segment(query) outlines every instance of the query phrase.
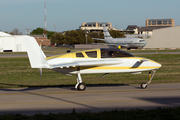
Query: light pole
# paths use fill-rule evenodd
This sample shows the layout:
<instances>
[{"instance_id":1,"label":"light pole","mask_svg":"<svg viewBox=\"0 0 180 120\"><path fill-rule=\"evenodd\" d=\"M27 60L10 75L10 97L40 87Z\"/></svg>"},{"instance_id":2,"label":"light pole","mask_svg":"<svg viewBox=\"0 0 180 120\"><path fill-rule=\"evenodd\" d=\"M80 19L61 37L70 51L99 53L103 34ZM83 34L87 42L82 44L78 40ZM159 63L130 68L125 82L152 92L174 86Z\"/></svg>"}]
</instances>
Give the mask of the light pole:
<instances>
[{"instance_id":1,"label":"light pole","mask_svg":"<svg viewBox=\"0 0 180 120\"><path fill-rule=\"evenodd\" d=\"M54 24L54 31L56 34L56 24Z\"/></svg>"},{"instance_id":2,"label":"light pole","mask_svg":"<svg viewBox=\"0 0 180 120\"><path fill-rule=\"evenodd\" d=\"M86 45L87 43L87 34L85 35L86 39Z\"/></svg>"},{"instance_id":3,"label":"light pole","mask_svg":"<svg viewBox=\"0 0 180 120\"><path fill-rule=\"evenodd\" d=\"M42 50L43 44L43 40L41 40L41 46L40 44L41 48Z\"/></svg>"}]
</instances>

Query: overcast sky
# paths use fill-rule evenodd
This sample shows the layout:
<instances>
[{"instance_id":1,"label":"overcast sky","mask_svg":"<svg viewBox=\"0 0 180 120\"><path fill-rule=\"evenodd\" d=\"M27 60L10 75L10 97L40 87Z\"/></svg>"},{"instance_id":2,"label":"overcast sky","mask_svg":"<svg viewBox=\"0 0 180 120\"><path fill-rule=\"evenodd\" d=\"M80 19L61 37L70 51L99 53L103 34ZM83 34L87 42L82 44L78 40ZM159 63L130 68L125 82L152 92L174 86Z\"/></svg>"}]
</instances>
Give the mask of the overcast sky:
<instances>
[{"instance_id":1,"label":"overcast sky","mask_svg":"<svg viewBox=\"0 0 180 120\"><path fill-rule=\"evenodd\" d=\"M0 3L0 30L9 32L16 28L18 28L21 32L26 33L26 29L35 29L38 27L44 28L44 2L46 2L46 9L47 17L46 15L47 23L47 30L54 31L54 24L56 24L56 32L60 32L68 30L74 30L79 28L83 22L111 22L113 27L120 29L125 29L129 25L145 26L145 20L155 18L173 18L175 21L175 26L180 25L180 0L2 0Z\"/></svg>"}]
</instances>

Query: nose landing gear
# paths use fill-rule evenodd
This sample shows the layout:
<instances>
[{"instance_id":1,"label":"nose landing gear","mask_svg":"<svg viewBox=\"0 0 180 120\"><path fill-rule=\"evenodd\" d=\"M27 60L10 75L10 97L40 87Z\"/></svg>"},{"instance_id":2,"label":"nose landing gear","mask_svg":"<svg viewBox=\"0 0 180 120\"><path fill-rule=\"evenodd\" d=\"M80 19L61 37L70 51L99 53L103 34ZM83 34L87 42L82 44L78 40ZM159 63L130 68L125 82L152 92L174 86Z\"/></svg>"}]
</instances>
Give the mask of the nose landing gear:
<instances>
[{"instance_id":1,"label":"nose landing gear","mask_svg":"<svg viewBox=\"0 0 180 120\"><path fill-rule=\"evenodd\" d=\"M153 73L151 75L151 72L149 72L149 79L150 79L147 83L143 83L140 85L142 89L146 89L148 84L151 83L152 80L154 76L156 71L158 70L156 69L152 70Z\"/></svg>"}]
</instances>

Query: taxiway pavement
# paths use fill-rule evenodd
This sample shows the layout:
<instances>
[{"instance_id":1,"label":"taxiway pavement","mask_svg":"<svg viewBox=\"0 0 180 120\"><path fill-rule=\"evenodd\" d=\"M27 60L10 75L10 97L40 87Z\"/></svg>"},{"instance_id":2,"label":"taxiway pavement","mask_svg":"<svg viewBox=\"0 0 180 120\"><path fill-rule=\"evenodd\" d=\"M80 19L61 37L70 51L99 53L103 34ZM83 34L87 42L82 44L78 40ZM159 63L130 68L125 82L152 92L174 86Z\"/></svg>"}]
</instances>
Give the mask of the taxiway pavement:
<instances>
[{"instance_id":1,"label":"taxiway pavement","mask_svg":"<svg viewBox=\"0 0 180 120\"><path fill-rule=\"evenodd\" d=\"M139 85L118 85L96 86L87 86L87 91L77 91L74 86L56 87L46 87L24 88L18 88L0 89L0 114L5 114L10 113L14 114L19 113L28 115L32 115L38 113L46 114L53 113L57 113L64 112L62 113L70 112L74 109L75 111L80 112L85 111L96 112L108 110L134 109L138 108L142 109L146 109L160 107L173 107L180 106L180 83L173 83L169 84L149 84L147 89L141 89Z\"/></svg>"}]
</instances>

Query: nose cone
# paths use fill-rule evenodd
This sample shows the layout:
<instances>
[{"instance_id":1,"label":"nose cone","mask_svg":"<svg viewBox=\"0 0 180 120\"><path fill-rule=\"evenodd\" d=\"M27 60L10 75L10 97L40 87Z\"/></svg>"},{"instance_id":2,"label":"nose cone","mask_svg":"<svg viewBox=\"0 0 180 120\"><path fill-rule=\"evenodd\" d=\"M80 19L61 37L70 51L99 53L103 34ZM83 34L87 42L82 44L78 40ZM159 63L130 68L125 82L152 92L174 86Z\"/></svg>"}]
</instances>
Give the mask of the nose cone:
<instances>
[{"instance_id":1,"label":"nose cone","mask_svg":"<svg viewBox=\"0 0 180 120\"><path fill-rule=\"evenodd\" d=\"M146 46L147 42L143 42L142 46L144 46L142 47Z\"/></svg>"},{"instance_id":2,"label":"nose cone","mask_svg":"<svg viewBox=\"0 0 180 120\"><path fill-rule=\"evenodd\" d=\"M156 64L157 68L161 68L162 66L160 63L156 62L157 66Z\"/></svg>"},{"instance_id":3,"label":"nose cone","mask_svg":"<svg viewBox=\"0 0 180 120\"><path fill-rule=\"evenodd\" d=\"M145 46L147 43L148 42L145 42Z\"/></svg>"},{"instance_id":4,"label":"nose cone","mask_svg":"<svg viewBox=\"0 0 180 120\"><path fill-rule=\"evenodd\" d=\"M163 66L159 63L155 61L148 59L142 58L144 59L142 59L139 61L143 64L141 65L150 69L158 69L162 67Z\"/></svg>"},{"instance_id":5,"label":"nose cone","mask_svg":"<svg viewBox=\"0 0 180 120\"><path fill-rule=\"evenodd\" d=\"M150 63L153 67L158 69L162 67L163 66L159 63L155 61L150 60L151 63Z\"/></svg>"}]
</instances>

